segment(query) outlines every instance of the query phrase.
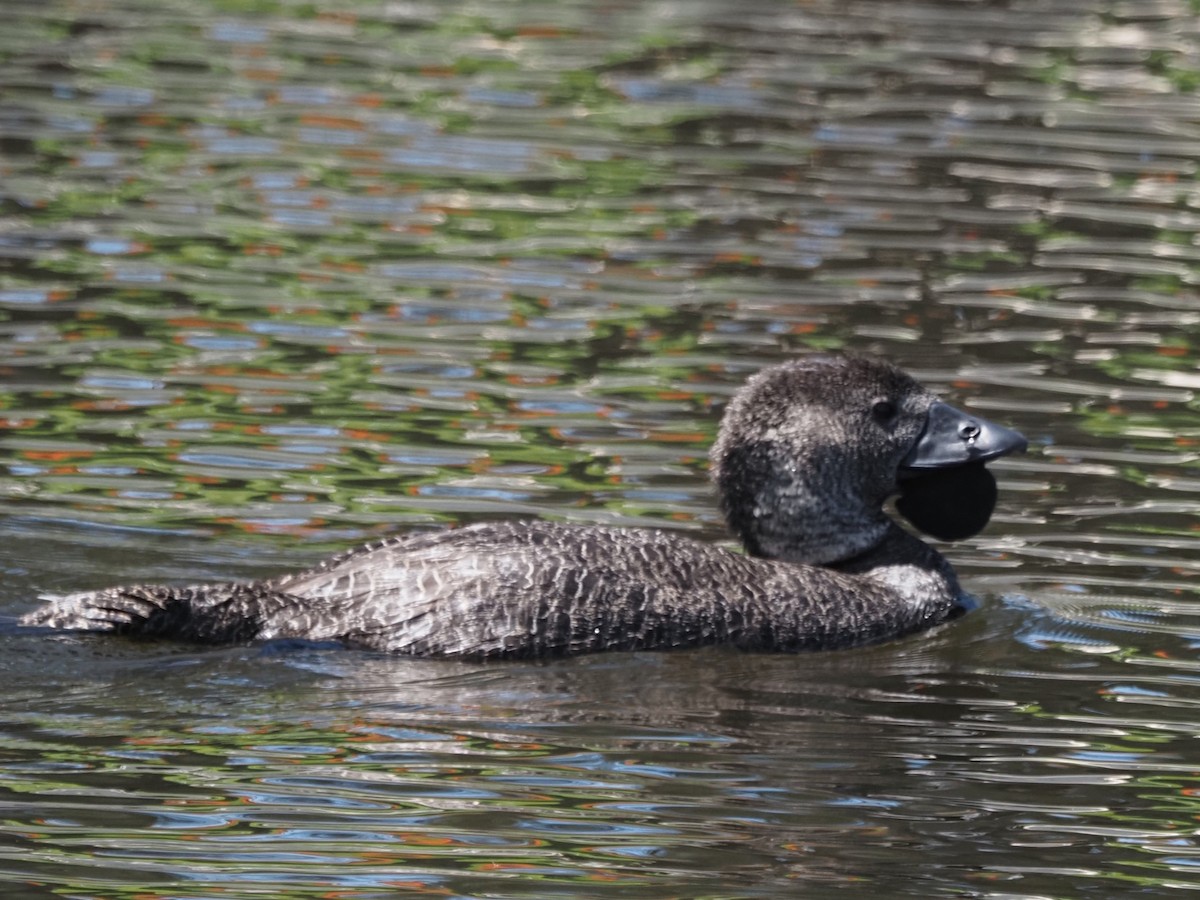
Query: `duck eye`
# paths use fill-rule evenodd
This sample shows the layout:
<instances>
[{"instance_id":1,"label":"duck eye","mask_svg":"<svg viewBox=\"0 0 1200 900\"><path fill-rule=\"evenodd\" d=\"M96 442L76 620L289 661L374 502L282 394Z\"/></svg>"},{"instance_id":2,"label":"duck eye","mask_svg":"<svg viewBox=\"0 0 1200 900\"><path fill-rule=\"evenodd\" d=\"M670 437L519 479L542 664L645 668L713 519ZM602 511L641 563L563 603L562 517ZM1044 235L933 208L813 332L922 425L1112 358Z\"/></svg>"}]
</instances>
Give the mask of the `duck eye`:
<instances>
[{"instance_id":1,"label":"duck eye","mask_svg":"<svg viewBox=\"0 0 1200 900\"><path fill-rule=\"evenodd\" d=\"M876 401L872 407L872 414L876 421L883 425L889 423L897 416L897 409L894 403L886 399Z\"/></svg>"}]
</instances>

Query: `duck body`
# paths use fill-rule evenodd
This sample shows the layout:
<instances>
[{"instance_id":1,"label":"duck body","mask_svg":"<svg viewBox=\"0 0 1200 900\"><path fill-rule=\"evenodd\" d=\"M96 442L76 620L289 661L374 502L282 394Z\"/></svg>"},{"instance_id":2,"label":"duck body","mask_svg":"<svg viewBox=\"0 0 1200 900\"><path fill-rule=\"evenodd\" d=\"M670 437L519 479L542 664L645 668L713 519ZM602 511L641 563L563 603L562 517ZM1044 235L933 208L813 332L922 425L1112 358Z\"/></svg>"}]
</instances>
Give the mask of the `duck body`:
<instances>
[{"instance_id":1,"label":"duck body","mask_svg":"<svg viewBox=\"0 0 1200 900\"><path fill-rule=\"evenodd\" d=\"M938 553L897 527L873 553L843 570L758 559L666 531L575 526L544 522L503 522L387 539L328 560L310 570L267 581L246 583L122 587L63 596L31 625L143 634L208 643L290 638L340 642L349 646L411 655L483 658L532 658L608 650L666 649L722 643L750 650L792 651L850 646L916 631L947 618L960 596L954 573Z\"/></svg>"},{"instance_id":2,"label":"duck body","mask_svg":"<svg viewBox=\"0 0 1200 900\"><path fill-rule=\"evenodd\" d=\"M899 491L926 532L957 535L985 524L996 497L983 461L1024 447L1017 434L945 406L898 368L863 357L809 357L766 370L750 380L729 405L713 452L713 471L724 514L748 552L742 553L662 530L575 526L548 522L485 523L436 533L395 536L321 562L309 570L263 581L182 586L146 585L89 591L54 598L22 619L25 625L146 635L216 644L291 637L419 656L538 658L604 650L671 649L720 643L748 650L786 651L840 648L905 635L947 620L957 609L962 593L950 564L936 550L900 527L883 512L883 501ZM954 471L952 497L938 490L936 472ZM923 485L911 498L903 497L904 477Z\"/></svg>"}]
</instances>

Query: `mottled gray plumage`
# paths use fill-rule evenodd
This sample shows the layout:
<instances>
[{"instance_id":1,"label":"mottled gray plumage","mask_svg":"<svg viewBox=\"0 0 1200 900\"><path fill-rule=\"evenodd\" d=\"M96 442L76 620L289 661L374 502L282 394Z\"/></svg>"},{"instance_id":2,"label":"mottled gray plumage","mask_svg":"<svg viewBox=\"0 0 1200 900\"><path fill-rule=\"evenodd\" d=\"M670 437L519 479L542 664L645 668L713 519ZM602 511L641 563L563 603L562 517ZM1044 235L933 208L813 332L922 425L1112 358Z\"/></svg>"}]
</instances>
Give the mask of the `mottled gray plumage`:
<instances>
[{"instance_id":1,"label":"mottled gray plumage","mask_svg":"<svg viewBox=\"0 0 1200 900\"><path fill-rule=\"evenodd\" d=\"M281 638L333 640L352 646L416 655L526 658L604 650L660 649L715 644L778 651L842 647L886 639L934 625L952 614L961 594L953 571L941 554L897 526L883 511L884 500L899 490L918 443L938 443L925 426L936 397L898 369L880 361L856 357L806 357L754 375L730 403L712 453L713 475L727 521L751 554L745 555L667 532L531 522L490 524L391 538L329 559L307 571L253 583L121 587L62 596L24 617L24 624L148 635L215 643ZM1005 439L993 447L970 440L971 459L987 459L1024 446L1018 434L1000 429Z\"/></svg>"}]
</instances>

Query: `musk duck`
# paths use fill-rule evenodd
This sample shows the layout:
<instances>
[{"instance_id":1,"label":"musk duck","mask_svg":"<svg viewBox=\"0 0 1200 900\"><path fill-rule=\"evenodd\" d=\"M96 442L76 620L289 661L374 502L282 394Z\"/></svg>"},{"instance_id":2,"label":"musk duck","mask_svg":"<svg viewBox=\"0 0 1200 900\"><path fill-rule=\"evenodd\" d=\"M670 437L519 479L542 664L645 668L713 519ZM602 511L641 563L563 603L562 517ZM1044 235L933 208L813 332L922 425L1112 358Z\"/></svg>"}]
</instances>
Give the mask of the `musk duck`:
<instances>
[{"instance_id":1,"label":"musk duck","mask_svg":"<svg viewBox=\"0 0 1200 900\"><path fill-rule=\"evenodd\" d=\"M884 502L897 495L895 509L919 531L942 540L966 539L986 526L996 500L996 483L984 463L1027 446L1021 434L950 406L888 362L861 356L813 355L775 365L754 375L730 400L711 454L711 470L721 510L744 553L668 531L525 521L485 523L438 532L393 536L328 559L305 571L253 582L115 587L54 597L22 619L24 625L151 636L211 644L297 638L417 656L482 659L548 657L599 651L655 650L713 645L778 652L840 648L891 639L939 624L959 611L964 597L951 566L940 553L891 519Z\"/></svg>"}]
</instances>

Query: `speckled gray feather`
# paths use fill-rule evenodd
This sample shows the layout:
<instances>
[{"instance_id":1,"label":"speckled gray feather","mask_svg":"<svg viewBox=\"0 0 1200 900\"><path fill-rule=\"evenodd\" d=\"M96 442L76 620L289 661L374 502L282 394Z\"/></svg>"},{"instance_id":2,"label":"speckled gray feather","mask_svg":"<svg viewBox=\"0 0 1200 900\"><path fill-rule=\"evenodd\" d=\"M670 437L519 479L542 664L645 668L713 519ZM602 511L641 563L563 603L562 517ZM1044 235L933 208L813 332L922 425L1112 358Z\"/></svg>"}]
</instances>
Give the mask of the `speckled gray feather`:
<instances>
[{"instance_id":1,"label":"speckled gray feather","mask_svg":"<svg viewBox=\"0 0 1200 900\"><path fill-rule=\"evenodd\" d=\"M810 357L765 370L750 380L729 405L712 455L713 474L727 519L750 556L664 531L575 526L540 522L482 524L449 531L395 537L334 557L307 571L255 583L122 587L60 596L23 619L29 625L150 635L217 643L301 637L412 655L482 658L527 658L607 650L660 649L716 644L780 651L842 647L890 638L936 624L953 613L961 593L951 567L940 554L891 522L881 505L896 490L900 462L919 437L933 395L888 363L854 357Z\"/></svg>"},{"instance_id":2,"label":"speckled gray feather","mask_svg":"<svg viewBox=\"0 0 1200 900\"><path fill-rule=\"evenodd\" d=\"M867 551L884 537L891 521L882 509L886 498L897 491L900 462L920 436L928 408L938 398L896 367L868 357L812 356L763 370L752 377L730 402L711 453L712 473L726 520L751 554L798 563L826 564ZM890 404L895 415L881 422L874 411L880 402Z\"/></svg>"}]
</instances>

